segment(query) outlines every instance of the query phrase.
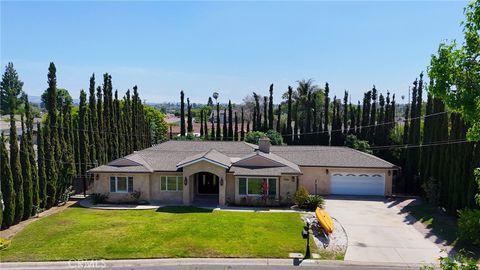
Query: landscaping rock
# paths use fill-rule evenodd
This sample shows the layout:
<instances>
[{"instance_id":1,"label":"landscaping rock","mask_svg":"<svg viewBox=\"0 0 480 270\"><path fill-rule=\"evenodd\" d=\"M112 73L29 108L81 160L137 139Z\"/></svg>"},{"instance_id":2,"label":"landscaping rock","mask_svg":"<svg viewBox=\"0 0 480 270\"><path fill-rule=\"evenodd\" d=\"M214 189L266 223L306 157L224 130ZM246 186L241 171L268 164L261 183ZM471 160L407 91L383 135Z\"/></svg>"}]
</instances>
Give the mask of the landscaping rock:
<instances>
[{"instance_id":1,"label":"landscaping rock","mask_svg":"<svg viewBox=\"0 0 480 270\"><path fill-rule=\"evenodd\" d=\"M348 245L348 239L345 231L342 225L336 219L332 217L334 225L334 231L327 237L317 220L315 214L310 212L302 215L302 218L306 224L307 220L311 225L311 229L313 233L313 238L316 245L318 249L324 249L328 251L338 252L345 253Z\"/></svg>"}]
</instances>

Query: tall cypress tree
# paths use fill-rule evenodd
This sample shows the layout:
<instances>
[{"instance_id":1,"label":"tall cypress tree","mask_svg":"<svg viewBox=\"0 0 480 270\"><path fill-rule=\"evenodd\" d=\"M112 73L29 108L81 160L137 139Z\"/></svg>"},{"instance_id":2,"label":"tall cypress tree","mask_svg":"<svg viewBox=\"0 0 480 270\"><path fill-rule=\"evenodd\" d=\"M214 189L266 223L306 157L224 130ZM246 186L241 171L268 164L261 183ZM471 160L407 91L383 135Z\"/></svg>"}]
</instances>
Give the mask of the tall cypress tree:
<instances>
[{"instance_id":1,"label":"tall cypress tree","mask_svg":"<svg viewBox=\"0 0 480 270\"><path fill-rule=\"evenodd\" d=\"M16 97L11 93L9 97L10 101L10 137L9 141L10 145L10 166L14 180L14 188L16 193L15 204L16 210L15 208L14 224L16 224L22 220L24 212L24 200L23 181L18 145L17 140L17 136L15 120L14 116L17 107L16 102Z\"/></svg>"},{"instance_id":2,"label":"tall cypress tree","mask_svg":"<svg viewBox=\"0 0 480 270\"><path fill-rule=\"evenodd\" d=\"M282 133L281 130L281 104L279 104L277 110L277 121L276 130L278 133Z\"/></svg>"},{"instance_id":3,"label":"tall cypress tree","mask_svg":"<svg viewBox=\"0 0 480 270\"><path fill-rule=\"evenodd\" d=\"M233 111L232 107L231 100L229 100L228 107L228 140L234 140L233 126Z\"/></svg>"},{"instance_id":4,"label":"tall cypress tree","mask_svg":"<svg viewBox=\"0 0 480 270\"><path fill-rule=\"evenodd\" d=\"M377 95L377 91L375 87L375 85L373 85L372 92L371 100L372 100L370 115L370 119L369 126L370 126L367 130L368 134L367 136L370 143L373 143L374 141L376 126L376 114L377 110L376 105Z\"/></svg>"},{"instance_id":5,"label":"tall cypress tree","mask_svg":"<svg viewBox=\"0 0 480 270\"><path fill-rule=\"evenodd\" d=\"M298 101L296 101L294 107L294 119L293 136L293 144L297 145L299 144L298 127L299 118L298 115Z\"/></svg>"},{"instance_id":6,"label":"tall cypress tree","mask_svg":"<svg viewBox=\"0 0 480 270\"><path fill-rule=\"evenodd\" d=\"M370 129L373 127L369 126L370 122L370 115L371 103L372 93L373 92L369 91L364 94L363 104L362 107L363 107L362 112L361 130L361 134L360 138L363 140L369 140Z\"/></svg>"},{"instance_id":7,"label":"tall cypress tree","mask_svg":"<svg viewBox=\"0 0 480 270\"><path fill-rule=\"evenodd\" d=\"M347 130L347 134L356 134L356 111L352 103L350 101L349 106L349 112L350 124Z\"/></svg>"},{"instance_id":8,"label":"tall cypress tree","mask_svg":"<svg viewBox=\"0 0 480 270\"><path fill-rule=\"evenodd\" d=\"M209 139L213 140L217 140L216 137L215 125L214 121L214 117L212 115L211 124L211 133L210 137L212 137Z\"/></svg>"},{"instance_id":9,"label":"tall cypress tree","mask_svg":"<svg viewBox=\"0 0 480 270\"><path fill-rule=\"evenodd\" d=\"M204 118L203 122L204 126L204 136L206 140L210 139L209 136L207 123L208 121L207 122L208 117L206 112L204 112Z\"/></svg>"},{"instance_id":10,"label":"tall cypress tree","mask_svg":"<svg viewBox=\"0 0 480 270\"><path fill-rule=\"evenodd\" d=\"M287 114L286 133L286 141L287 145L293 144L292 143L292 95L293 91L291 86L288 86L288 91L287 110Z\"/></svg>"},{"instance_id":11,"label":"tall cypress tree","mask_svg":"<svg viewBox=\"0 0 480 270\"><path fill-rule=\"evenodd\" d=\"M47 200L47 186L46 165L44 148L45 138L42 131L42 128L38 122L37 124L37 155L38 169L39 203L39 208L45 208Z\"/></svg>"},{"instance_id":12,"label":"tall cypress tree","mask_svg":"<svg viewBox=\"0 0 480 270\"><path fill-rule=\"evenodd\" d=\"M28 136L26 136L26 130L25 128L23 115L22 113L21 118L22 136L20 144L20 158L21 170L23 182L23 188L24 196L23 194L24 201L23 203L24 207L23 216L22 220L26 220L32 215L33 203L33 190L31 170L29 155L28 140Z\"/></svg>"},{"instance_id":13,"label":"tall cypress tree","mask_svg":"<svg viewBox=\"0 0 480 270\"><path fill-rule=\"evenodd\" d=\"M264 117L263 122L262 131L267 131L268 129L269 124L268 123L268 112L267 114L268 101L267 96L264 96Z\"/></svg>"},{"instance_id":14,"label":"tall cypress tree","mask_svg":"<svg viewBox=\"0 0 480 270\"><path fill-rule=\"evenodd\" d=\"M185 124L185 109L184 94L183 89L180 93L180 134L181 136L185 136L186 135Z\"/></svg>"},{"instance_id":15,"label":"tall cypress tree","mask_svg":"<svg viewBox=\"0 0 480 270\"><path fill-rule=\"evenodd\" d=\"M348 132L348 116L349 118L348 110L348 93L345 89L344 93L343 104L343 133L346 135Z\"/></svg>"},{"instance_id":16,"label":"tall cypress tree","mask_svg":"<svg viewBox=\"0 0 480 270\"><path fill-rule=\"evenodd\" d=\"M273 103L273 84L271 84L269 90L269 110L268 114L269 118L268 129L273 129L274 127L274 120ZM278 132L280 132L279 130Z\"/></svg>"},{"instance_id":17,"label":"tall cypress tree","mask_svg":"<svg viewBox=\"0 0 480 270\"><path fill-rule=\"evenodd\" d=\"M97 141L96 148L97 156L99 164L103 164L106 163L105 140L105 128L103 120L103 113L102 94L102 90L100 86L98 86L96 95L97 95L96 115L97 123L96 127L97 135ZM130 140L128 141L131 141L131 137Z\"/></svg>"},{"instance_id":18,"label":"tall cypress tree","mask_svg":"<svg viewBox=\"0 0 480 270\"><path fill-rule=\"evenodd\" d=\"M252 128L253 131L257 131L261 130L261 125L262 127L261 121L260 102L259 100L260 98L261 97L254 92L253 94L255 102L255 107L254 112L256 112L256 114L254 114L254 122Z\"/></svg>"},{"instance_id":19,"label":"tall cypress tree","mask_svg":"<svg viewBox=\"0 0 480 270\"><path fill-rule=\"evenodd\" d=\"M227 111L225 107L224 109L223 120L222 139L223 140L225 141L230 139L228 137L227 122Z\"/></svg>"},{"instance_id":20,"label":"tall cypress tree","mask_svg":"<svg viewBox=\"0 0 480 270\"><path fill-rule=\"evenodd\" d=\"M234 141L238 141L239 136L238 131L238 122L237 113L235 110L234 116L234 120L235 124L234 131L233 139Z\"/></svg>"},{"instance_id":21,"label":"tall cypress tree","mask_svg":"<svg viewBox=\"0 0 480 270\"><path fill-rule=\"evenodd\" d=\"M217 110L216 117L216 140L221 140L221 136L220 119L220 107L218 102L217 101L217 105L216 112Z\"/></svg>"},{"instance_id":22,"label":"tall cypress tree","mask_svg":"<svg viewBox=\"0 0 480 270\"><path fill-rule=\"evenodd\" d=\"M304 145L306 145L310 144L311 128L311 103L312 105L311 91L308 91L307 96L307 101L305 111L306 109L306 116L304 126L300 139L300 143Z\"/></svg>"},{"instance_id":23,"label":"tall cypress tree","mask_svg":"<svg viewBox=\"0 0 480 270\"><path fill-rule=\"evenodd\" d=\"M76 173L75 161L74 154L74 150L72 146L74 143L72 127L71 113L72 105L70 102L66 102L63 107L63 127L64 131L63 145L63 159L62 157L63 164L61 174L61 178L62 180L60 185L58 185L60 193L64 193L72 183L72 180Z\"/></svg>"},{"instance_id":24,"label":"tall cypress tree","mask_svg":"<svg viewBox=\"0 0 480 270\"><path fill-rule=\"evenodd\" d=\"M46 158L50 164L47 167L47 208L49 208L56 204L57 193L56 190L58 179L58 169L55 160L60 160L58 147L59 145L56 126L57 124L56 92L56 68L54 64L50 63L48 75L47 76L49 85L47 90L48 102L47 110L48 112L48 127L45 138L49 141L45 145Z\"/></svg>"},{"instance_id":25,"label":"tall cypress tree","mask_svg":"<svg viewBox=\"0 0 480 270\"><path fill-rule=\"evenodd\" d=\"M187 131L188 133L192 133L193 131L193 125L192 120L191 107L192 109L189 98L187 98Z\"/></svg>"},{"instance_id":26,"label":"tall cypress tree","mask_svg":"<svg viewBox=\"0 0 480 270\"><path fill-rule=\"evenodd\" d=\"M82 90L80 93L79 117L79 126L80 160L80 174L82 177L86 177L87 166L88 162L88 140L86 132L85 132L87 112L86 101L86 93Z\"/></svg>"},{"instance_id":27,"label":"tall cypress tree","mask_svg":"<svg viewBox=\"0 0 480 270\"><path fill-rule=\"evenodd\" d=\"M200 137L204 137L204 130L203 123L204 117L204 113L203 108L200 112Z\"/></svg>"},{"instance_id":28,"label":"tall cypress tree","mask_svg":"<svg viewBox=\"0 0 480 270\"><path fill-rule=\"evenodd\" d=\"M329 85L327 82L325 85L324 95L325 96L324 107L324 126L322 136L321 144L324 145L329 145L330 143L329 124L329 105L330 101L329 96Z\"/></svg>"},{"instance_id":29,"label":"tall cypress tree","mask_svg":"<svg viewBox=\"0 0 480 270\"><path fill-rule=\"evenodd\" d=\"M314 145L317 144L317 140L316 138L318 134L318 128L317 121L318 123L317 114L318 116L317 107L317 101L316 103L317 98L316 93L312 93L312 99L311 103L312 111L312 132L313 133L309 134L309 143L310 145Z\"/></svg>"},{"instance_id":30,"label":"tall cypress tree","mask_svg":"<svg viewBox=\"0 0 480 270\"><path fill-rule=\"evenodd\" d=\"M245 121L244 116L244 107L242 107L241 110L241 123L240 140L243 141L244 141L245 137L244 122Z\"/></svg>"},{"instance_id":31,"label":"tall cypress tree","mask_svg":"<svg viewBox=\"0 0 480 270\"><path fill-rule=\"evenodd\" d=\"M14 187L14 182L10 165L7 149L5 143L5 139L2 131L0 139L0 157L2 161L0 165L1 170L0 171L1 190L3 202L3 213L1 227L2 229L6 229L13 225L15 216L16 206L15 207L16 199L16 195Z\"/></svg>"},{"instance_id":32,"label":"tall cypress tree","mask_svg":"<svg viewBox=\"0 0 480 270\"><path fill-rule=\"evenodd\" d=\"M96 149L97 145L96 141L97 137L97 130L98 124L96 118L96 110L95 87L95 73L90 77L89 94L89 111L88 115L89 131L88 136L89 134L89 150L91 162L98 160L97 153Z\"/></svg>"},{"instance_id":33,"label":"tall cypress tree","mask_svg":"<svg viewBox=\"0 0 480 270\"><path fill-rule=\"evenodd\" d=\"M31 168L32 195L32 204L35 206L39 206L39 184L37 162L37 156L34 149L33 134L33 116L31 110L30 104L27 95L25 95L24 100L25 107L26 125L26 139L29 156L29 160Z\"/></svg>"}]
</instances>

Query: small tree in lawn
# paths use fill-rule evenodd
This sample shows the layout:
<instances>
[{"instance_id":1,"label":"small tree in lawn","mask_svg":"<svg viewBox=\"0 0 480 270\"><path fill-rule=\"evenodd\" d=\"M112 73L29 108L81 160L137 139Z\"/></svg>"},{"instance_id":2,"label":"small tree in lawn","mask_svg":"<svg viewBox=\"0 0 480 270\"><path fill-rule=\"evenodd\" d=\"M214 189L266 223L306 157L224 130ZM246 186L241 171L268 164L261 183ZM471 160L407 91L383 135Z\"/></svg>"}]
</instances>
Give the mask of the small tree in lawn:
<instances>
[{"instance_id":1,"label":"small tree in lawn","mask_svg":"<svg viewBox=\"0 0 480 270\"><path fill-rule=\"evenodd\" d=\"M261 198L265 206L267 205L268 197L268 193L269 189L267 180L265 179L263 179L261 186Z\"/></svg>"}]
</instances>

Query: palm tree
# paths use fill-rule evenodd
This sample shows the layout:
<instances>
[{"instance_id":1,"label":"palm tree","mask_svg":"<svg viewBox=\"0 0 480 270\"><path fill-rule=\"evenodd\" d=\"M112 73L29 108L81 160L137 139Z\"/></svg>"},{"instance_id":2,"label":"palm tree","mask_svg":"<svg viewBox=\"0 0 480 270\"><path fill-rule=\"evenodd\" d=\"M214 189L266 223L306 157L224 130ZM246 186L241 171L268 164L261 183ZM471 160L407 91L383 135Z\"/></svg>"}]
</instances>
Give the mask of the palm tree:
<instances>
[{"instance_id":1,"label":"palm tree","mask_svg":"<svg viewBox=\"0 0 480 270\"><path fill-rule=\"evenodd\" d=\"M216 104L217 102L217 100L219 96L219 93L217 92L213 92L213 94L212 95L215 100Z\"/></svg>"}]
</instances>

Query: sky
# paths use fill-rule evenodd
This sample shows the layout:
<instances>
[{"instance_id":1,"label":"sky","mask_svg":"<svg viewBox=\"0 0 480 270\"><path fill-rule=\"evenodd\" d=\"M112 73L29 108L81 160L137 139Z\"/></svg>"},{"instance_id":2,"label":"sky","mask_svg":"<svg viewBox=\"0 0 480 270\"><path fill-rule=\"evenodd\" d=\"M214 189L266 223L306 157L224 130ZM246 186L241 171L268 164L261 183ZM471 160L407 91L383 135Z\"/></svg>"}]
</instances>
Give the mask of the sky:
<instances>
[{"instance_id":1,"label":"sky","mask_svg":"<svg viewBox=\"0 0 480 270\"><path fill-rule=\"evenodd\" d=\"M149 102L178 102L180 89L194 102L205 103L214 90L220 94L219 102L239 102L254 91L267 96L269 84L274 83L275 103L279 101L289 85L295 87L298 80L312 78L320 87L329 82L332 95L343 96L344 89L350 92L352 103L362 98L364 92L371 89L374 83L379 91L396 93L397 97L407 94L409 86L422 71L426 71L431 57L443 40L462 40L463 9L469 3L464 1L353 1L283 2L267 1L230 2L223 1L209 2L111 1L101 2L93 1L75 2L71 1L35 2L1 1L1 56L2 74L6 64L12 61L24 84L24 89L29 95L38 96L47 88L48 64L53 61L57 68L58 87L67 88L76 99L81 89L88 89L90 75L95 72L98 84L106 71L112 75L114 89L118 89L122 96L126 90L138 85L141 98Z\"/></svg>"}]
</instances>

